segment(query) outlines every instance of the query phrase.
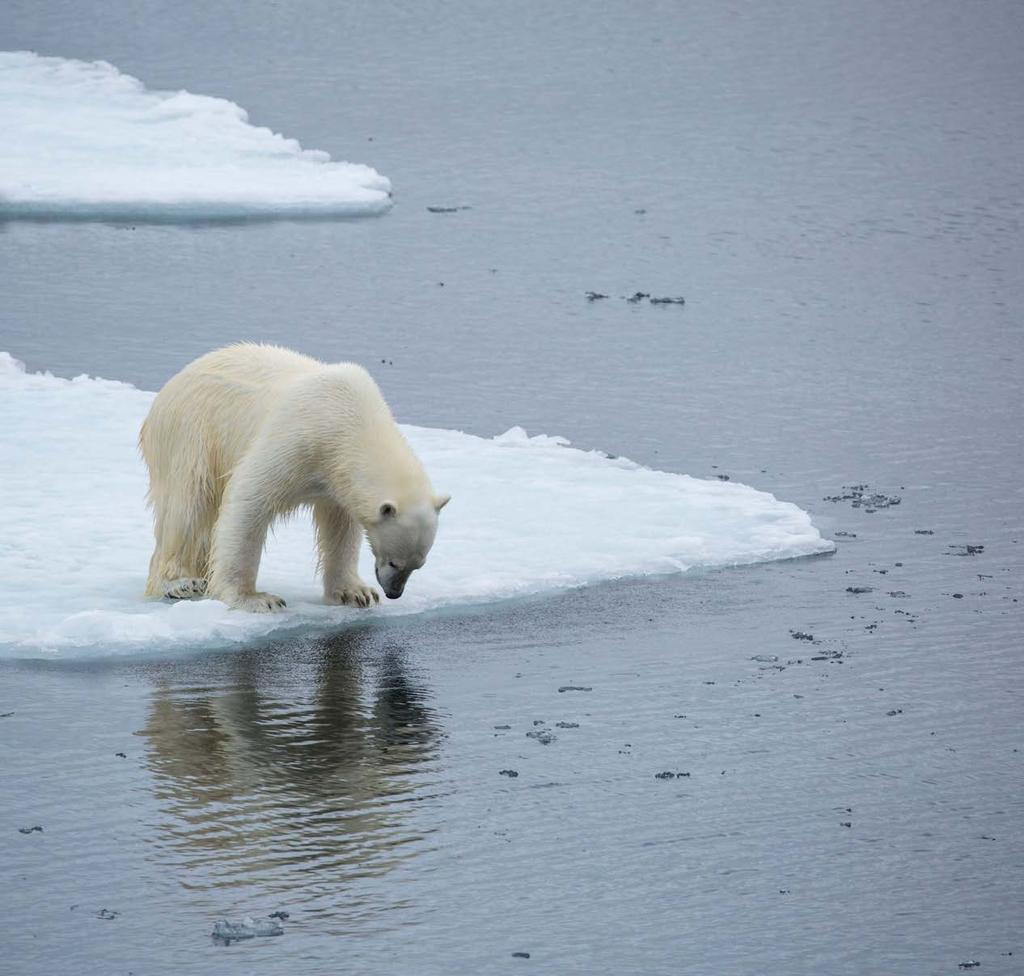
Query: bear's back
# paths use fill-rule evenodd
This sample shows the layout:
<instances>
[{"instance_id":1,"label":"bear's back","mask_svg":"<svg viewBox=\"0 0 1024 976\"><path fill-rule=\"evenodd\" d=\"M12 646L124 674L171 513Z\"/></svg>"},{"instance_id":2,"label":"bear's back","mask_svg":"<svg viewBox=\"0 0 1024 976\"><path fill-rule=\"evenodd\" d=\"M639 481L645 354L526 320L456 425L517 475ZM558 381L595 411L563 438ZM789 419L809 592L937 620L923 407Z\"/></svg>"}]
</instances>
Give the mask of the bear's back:
<instances>
[{"instance_id":1,"label":"bear's back","mask_svg":"<svg viewBox=\"0 0 1024 976\"><path fill-rule=\"evenodd\" d=\"M236 343L213 351L198 358L182 370L179 376L188 376L193 379L206 377L219 383L237 385L240 390L258 392L290 382L301 377L317 373L324 368L324 364L313 358L280 346L251 343Z\"/></svg>"},{"instance_id":2,"label":"bear's back","mask_svg":"<svg viewBox=\"0 0 1024 976\"><path fill-rule=\"evenodd\" d=\"M252 442L271 411L284 397L288 388L307 377L315 376L325 367L316 360L284 348L250 343L241 343L215 350L196 359L172 378L158 394L140 433L140 446L150 469L171 476L184 455L207 468L210 477L218 479L230 472Z\"/></svg>"}]
</instances>

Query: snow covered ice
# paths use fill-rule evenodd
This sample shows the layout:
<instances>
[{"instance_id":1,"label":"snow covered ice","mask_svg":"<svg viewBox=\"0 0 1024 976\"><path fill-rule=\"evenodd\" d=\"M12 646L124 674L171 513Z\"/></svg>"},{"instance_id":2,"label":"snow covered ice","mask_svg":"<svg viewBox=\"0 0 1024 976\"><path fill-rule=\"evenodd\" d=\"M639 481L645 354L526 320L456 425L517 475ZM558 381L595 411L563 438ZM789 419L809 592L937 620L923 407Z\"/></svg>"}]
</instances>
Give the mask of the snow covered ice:
<instances>
[{"instance_id":1,"label":"snow covered ice","mask_svg":"<svg viewBox=\"0 0 1024 976\"><path fill-rule=\"evenodd\" d=\"M333 161L326 152L303 149L297 141L249 123L246 111L231 101L180 91L154 91L104 61L87 62L24 52L0 52L0 216L88 219L187 220L257 217L347 216L382 212L390 206L390 182L368 166Z\"/></svg>"},{"instance_id":2,"label":"snow covered ice","mask_svg":"<svg viewBox=\"0 0 1024 976\"><path fill-rule=\"evenodd\" d=\"M154 395L123 383L80 376L71 380L26 371L10 354L0 352L0 473L0 655L113 653L151 648L229 644L292 628L326 629L373 614L402 614L548 592L602 580L796 557L833 550L802 509L747 486L649 470L626 460L574 449L562 437L530 436L518 427L490 440L455 431L406 426L402 428L439 489L452 494L426 567L414 576L402 600L368 611L323 605L316 575L311 520L303 513L279 525L269 540L258 583L288 600L287 612L253 616L213 601L170 603L142 599L152 539L150 516L143 503L148 479L136 448L138 430ZM361 573L372 581L372 561L364 545Z\"/></svg>"}]
</instances>

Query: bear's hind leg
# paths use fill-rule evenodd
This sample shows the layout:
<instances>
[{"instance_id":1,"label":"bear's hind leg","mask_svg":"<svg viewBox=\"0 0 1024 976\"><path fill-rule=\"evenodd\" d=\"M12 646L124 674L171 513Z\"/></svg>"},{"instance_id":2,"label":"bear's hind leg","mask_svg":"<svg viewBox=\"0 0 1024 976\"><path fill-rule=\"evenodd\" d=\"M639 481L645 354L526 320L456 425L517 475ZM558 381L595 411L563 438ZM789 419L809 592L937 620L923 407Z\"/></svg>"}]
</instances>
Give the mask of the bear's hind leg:
<instances>
[{"instance_id":1,"label":"bear's hind leg","mask_svg":"<svg viewBox=\"0 0 1024 976\"><path fill-rule=\"evenodd\" d=\"M380 598L376 589L364 583L358 574L358 555L363 534L360 524L339 506L332 502L322 500L315 503L313 508L320 562L324 584L324 599L326 603L352 605L365 608L379 602Z\"/></svg>"},{"instance_id":2,"label":"bear's hind leg","mask_svg":"<svg viewBox=\"0 0 1024 976\"><path fill-rule=\"evenodd\" d=\"M153 498L155 521L154 527L156 543L150 566L146 596L177 600L202 598L206 592L212 530L216 512L214 499L197 485L195 491L179 497Z\"/></svg>"}]
</instances>

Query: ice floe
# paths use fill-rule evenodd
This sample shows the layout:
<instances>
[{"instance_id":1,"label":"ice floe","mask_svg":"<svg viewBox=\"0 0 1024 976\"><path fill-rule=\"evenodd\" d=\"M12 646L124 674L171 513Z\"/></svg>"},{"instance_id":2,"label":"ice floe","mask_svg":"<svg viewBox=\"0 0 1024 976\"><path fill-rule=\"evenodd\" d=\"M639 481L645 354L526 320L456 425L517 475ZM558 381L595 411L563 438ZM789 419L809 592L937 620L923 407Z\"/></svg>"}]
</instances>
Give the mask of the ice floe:
<instances>
[{"instance_id":1,"label":"ice floe","mask_svg":"<svg viewBox=\"0 0 1024 976\"><path fill-rule=\"evenodd\" d=\"M572 448L564 438L528 434L519 427L490 439L450 430L403 426L439 491L452 492L427 566L412 577L403 599L366 612L320 604L310 520L303 513L278 526L270 540L260 571L260 585L288 599L286 613L252 616L211 600L173 604L142 599L152 535L145 503L146 473L136 449L137 432L154 395L120 382L81 376L70 380L26 371L11 355L0 352L0 656L106 654L155 648L225 645L292 628L328 629L372 615L402 614L547 592L620 577L671 573L796 557L832 550L802 509L747 486L651 470L624 459ZM362 574L372 581L372 564L364 551Z\"/></svg>"},{"instance_id":2,"label":"ice floe","mask_svg":"<svg viewBox=\"0 0 1024 976\"><path fill-rule=\"evenodd\" d=\"M370 167L332 160L326 152L303 149L297 141L250 123L245 110L229 100L181 91L154 91L105 61L87 62L18 51L0 54L0 218L159 220L211 220L254 217L350 216L382 212L390 206L390 182Z\"/></svg>"}]
</instances>

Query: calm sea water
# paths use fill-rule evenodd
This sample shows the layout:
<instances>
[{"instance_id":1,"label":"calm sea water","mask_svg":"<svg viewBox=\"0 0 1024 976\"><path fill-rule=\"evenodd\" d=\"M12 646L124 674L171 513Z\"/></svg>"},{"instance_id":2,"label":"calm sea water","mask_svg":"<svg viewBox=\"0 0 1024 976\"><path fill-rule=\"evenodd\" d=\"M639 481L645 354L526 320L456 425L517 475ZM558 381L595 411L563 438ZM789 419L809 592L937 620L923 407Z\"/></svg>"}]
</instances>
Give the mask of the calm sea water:
<instances>
[{"instance_id":1,"label":"calm sea water","mask_svg":"<svg viewBox=\"0 0 1024 976\"><path fill-rule=\"evenodd\" d=\"M985 974L1022 972L1022 475L1022 247L1023 16L1017 3L701 4L290 3L109 5L15 0L0 8L0 46L109 61L153 86L227 96L255 121L387 174L395 184L396 208L380 220L200 226L15 223L0 226L0 348L60 376L88 372L155 389L193 356L226 341L257 338L371 366L401 421L495 434L514 424L695 476L725 474L801 504L840 545L835 557L666 580L622 582L535 601L377 624L332 636L173 659L0 665L0 863L4 864L2 962L13 973L645 973L940 974L975 959ZM208 937L215 919L289 911L284 936L223 948ZM626 302L635 291L687 298L685 307ZM845 485L885 497L856 508Z\"/></svg>"}]
</instances>

